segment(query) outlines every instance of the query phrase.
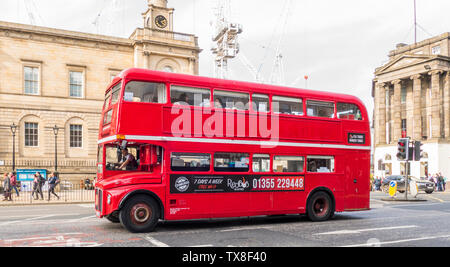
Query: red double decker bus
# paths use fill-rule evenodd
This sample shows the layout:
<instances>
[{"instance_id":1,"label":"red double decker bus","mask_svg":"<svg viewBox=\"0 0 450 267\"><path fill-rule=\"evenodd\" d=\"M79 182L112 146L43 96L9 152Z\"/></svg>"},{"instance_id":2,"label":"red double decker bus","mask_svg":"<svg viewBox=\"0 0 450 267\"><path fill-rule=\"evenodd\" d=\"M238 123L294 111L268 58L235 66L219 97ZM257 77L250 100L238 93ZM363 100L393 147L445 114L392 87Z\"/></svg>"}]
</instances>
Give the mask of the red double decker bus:
<instances>
[{"instance_id":1,"label":"red double decker bus","mask_svg":"<svg viewBox=\"0 0 450 267\"><path fill-rule=\"evenodd\" d=\"M366 109L360 100L353 96L274 86L128 68L115 78L106 92L98 143L98 170L96 188L96 214L113 222L119 222L131 232L151 232L160 220L177 220L287 214L305 214L313 221L327 221L336 212L369 210L370 136L369 120Z\"/></svg>"}]
</instances>

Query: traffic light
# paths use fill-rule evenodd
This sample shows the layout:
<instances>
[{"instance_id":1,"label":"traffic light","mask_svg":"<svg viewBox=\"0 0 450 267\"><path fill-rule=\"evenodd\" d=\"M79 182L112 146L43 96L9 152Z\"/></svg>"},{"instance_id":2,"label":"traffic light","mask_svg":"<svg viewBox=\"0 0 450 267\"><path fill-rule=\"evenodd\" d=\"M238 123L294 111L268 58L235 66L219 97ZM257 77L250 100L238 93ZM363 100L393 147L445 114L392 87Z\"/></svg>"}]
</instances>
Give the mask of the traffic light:
<instances>
[{"instance_id":1,"label":"traffic light","mask_svg":"<svg viewBox=\"0 0 450 267\"><path fill-rule=\"evenodd\" d=\"M423 152L422 147L423 144L419 141L416 141L414 144L414 160L416 161L420 161L423 156Z\"/></svg>"},{"instance_id":2,"label":"traffic light","mask_svg":"<svg viewBox=\"0 0 450 267\"><path fill-rule=\"evenodd\" d=\"M397 159L400 160L409 160L409 139L407 138L400 138L398 142L398 148Z\"/></svg>"}]
</instances>

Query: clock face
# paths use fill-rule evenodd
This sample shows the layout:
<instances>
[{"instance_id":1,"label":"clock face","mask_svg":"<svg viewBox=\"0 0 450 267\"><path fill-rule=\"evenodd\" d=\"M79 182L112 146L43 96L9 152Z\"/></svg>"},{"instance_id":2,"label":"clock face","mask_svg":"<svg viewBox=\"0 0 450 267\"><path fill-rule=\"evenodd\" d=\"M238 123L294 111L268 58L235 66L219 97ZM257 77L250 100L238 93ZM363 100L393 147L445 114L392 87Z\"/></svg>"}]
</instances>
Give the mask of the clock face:
<instances>
[{"instance_id":1,"label":"clock face","mask_svg":"<svg viewBox=\"0 0 450 267\"><path fill-rule=\"evenodd\" d=\"M167 19L163 16L162 15L158 15L155 19L155 24L160 28L166 28L168 24L168 23Z\"/></svg>"}]
</instances>

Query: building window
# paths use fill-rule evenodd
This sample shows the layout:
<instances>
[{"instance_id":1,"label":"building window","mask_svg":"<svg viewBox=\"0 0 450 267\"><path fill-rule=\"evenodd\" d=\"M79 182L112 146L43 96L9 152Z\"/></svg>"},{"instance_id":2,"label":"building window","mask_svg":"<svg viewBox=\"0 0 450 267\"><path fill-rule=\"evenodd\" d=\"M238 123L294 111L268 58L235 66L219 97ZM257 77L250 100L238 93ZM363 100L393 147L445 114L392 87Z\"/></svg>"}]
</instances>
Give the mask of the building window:
<instances>
[{"instance_id":1,"label":"building window","mask_svg":"<svg viewBox=\"0 0 450 267\"><path fill-rule=\"evenodd\" d=\"M82 125L70 125L70 147L73 148L82 148Z\"/></svg>"},{"instance_id":2,"label":"building window","mask_svg":"<svg viewBox=\"0 0 450 267\"><path fill-rule=\"evenodd\" d=\"M37 67L24 67L24 89L25 94L28 94L35 95L39 94L39 68Z\"/></svg>"},{"instance_id":3,"label":"building window","mask_svg":"<svg viewBox=\"0 0 450 267\"><path fill-rule=\"evenodd\" d=\"M37 147L38 145L38 123L30 123L26 122L25 125L25 146L28 147Z\"/></svg>"},{"instance_id":4,"label":"building window","mask_svg":"<svg viewBox=\"0 0 450 267\"><path fill-rule=\"evenodd\" d=\"M273 162L273 171L276 173L299 173L303 172L304 168L304 157L292 156L275 156Z\"/></svg>"},{"instance_id":5,"label":"building window","mask_svg":"<svg viewBox=\"0 0 450 267\"><path fill-rule=\"evenodd\" d=\"M330 156L308 156L307 161L307 168L308 172L317 173L327 173L334 172L334 168L335 164L334 161L334 157Z\"/></svg>"},{"instance_id":6,"label":"building window","mask_svg":"<svg viewBox=\"0 0 450 267\"><path fill-rule=\"evenodd\" d=\"M406 103L407 95L407 89L404 85L401 89L401 102L402 104Z\"/></svg>"},{"instance_id":7,"label":"building window","mask_svg":"<svg viewBox=\"0 0 450 267\"><path fill-rule=\"evenodd\" d=\"M432 54L435 55L439 55L441 52L441 48L439 44L438 46L436 46L432 47Z\"/></svg>"},{"instance_id":8,"label":"building window","mask_svg":"<svg viewBox=\"0 0 450 267\"><path fill-rule=\"evenodd\" d=\"M269 172L270 170L270 155L266 154L254 154L253 157L253 172Z\"/></svg>"},{"instance_id":9,"label":"building window","mask_svg":"<svg viewBox=\"0 0 450 267\"><path fill-rule=\"evenodd\" d=\"M83 97L83 72L72 71L71 70L69 74L70 78L70 97L74 97L79 98Z\"/></svg>"}]
</instances>

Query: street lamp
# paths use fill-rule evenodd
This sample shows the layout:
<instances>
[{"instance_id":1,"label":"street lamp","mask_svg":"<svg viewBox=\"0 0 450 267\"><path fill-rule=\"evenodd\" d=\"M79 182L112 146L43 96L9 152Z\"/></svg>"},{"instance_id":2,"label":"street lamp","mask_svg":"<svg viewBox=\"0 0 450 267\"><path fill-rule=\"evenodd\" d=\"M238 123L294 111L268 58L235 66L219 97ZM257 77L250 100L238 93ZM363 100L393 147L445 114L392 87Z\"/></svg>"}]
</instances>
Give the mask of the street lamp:
<instances>
[{"instance_id":1,"label":"street lamp","mask_svg":"<svg viewBox=\"0 0 450 267\"><path fill-rule=\"evenodd\" d=\"M13 123L14 124L10 125L10 129L13 136L13 149L12 164L13 172L15 172L15 137L16 131L18 126Z\"/></svg>"},{"instance_id":2,"label":"street lamp","mask_svg":"<svg viewBox=\"0 0 450 267\"><path fill-rule=\"evenodd\" d=\"M55 137L55 173L57 170L57 137L59 129L56 124L53 128L53 132Z\"/></svg>"}]
</instances>

